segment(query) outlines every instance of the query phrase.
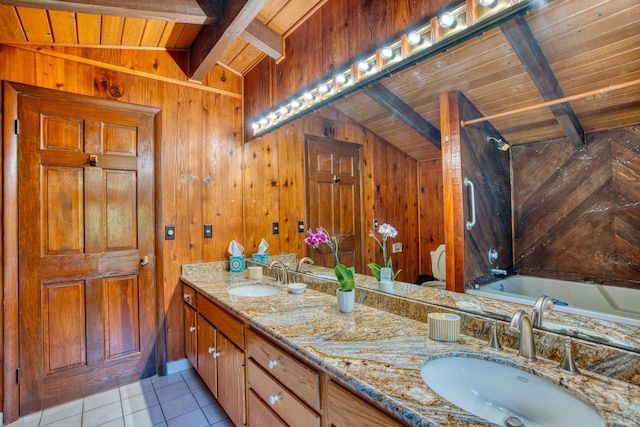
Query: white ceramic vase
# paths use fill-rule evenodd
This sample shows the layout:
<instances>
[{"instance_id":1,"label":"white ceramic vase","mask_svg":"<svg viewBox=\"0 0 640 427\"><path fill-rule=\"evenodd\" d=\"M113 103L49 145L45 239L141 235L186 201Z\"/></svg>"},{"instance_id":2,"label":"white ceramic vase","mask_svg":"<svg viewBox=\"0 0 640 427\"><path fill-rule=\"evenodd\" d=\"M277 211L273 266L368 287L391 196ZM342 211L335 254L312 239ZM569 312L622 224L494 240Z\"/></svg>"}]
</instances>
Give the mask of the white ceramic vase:
<instances>
[{"instance_id":1,"label":"white ceramic vase","mask_svg":"<svg viewBox=\"0 0 640 427\"><path fill-rule=\"evenodd\" d=\"M345 291L344 292L340 289L337 289L337 294L339 310L344 313L348 313L352 312L354 306L355 300L355 290Z\"/></svg>"},{"instance_id":2,"label":"white ceramic vase","mask_svg":"<svg viewBox=\"0 0 640 427\"><path fill-rule=\"evenodd\" d=\"M380 282L389 282L392 280L391 277L392 272L391 268L386 267L382 267L380 270Z\"/></svg>"}]
</instances>

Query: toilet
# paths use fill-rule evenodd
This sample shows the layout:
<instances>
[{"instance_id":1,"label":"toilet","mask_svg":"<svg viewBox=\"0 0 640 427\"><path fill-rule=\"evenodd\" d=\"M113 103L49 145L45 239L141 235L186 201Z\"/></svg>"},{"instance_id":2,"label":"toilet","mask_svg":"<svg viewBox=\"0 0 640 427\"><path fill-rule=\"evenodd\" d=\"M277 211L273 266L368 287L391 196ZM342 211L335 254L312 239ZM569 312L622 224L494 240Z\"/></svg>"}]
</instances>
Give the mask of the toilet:
<instances>
[{"instance_id":1,"label":"toilet","mask_svg":"<svg viewBox=\"0 0 640 427\"><path fill-rule=\"evenodd\" d=\"M446 288L446 262L445 245L441 244L436 250L430 252L432 263L432 274L436 281L426 282L422 284L426 286L442 288Z\"/></svg>"}]
</instances>

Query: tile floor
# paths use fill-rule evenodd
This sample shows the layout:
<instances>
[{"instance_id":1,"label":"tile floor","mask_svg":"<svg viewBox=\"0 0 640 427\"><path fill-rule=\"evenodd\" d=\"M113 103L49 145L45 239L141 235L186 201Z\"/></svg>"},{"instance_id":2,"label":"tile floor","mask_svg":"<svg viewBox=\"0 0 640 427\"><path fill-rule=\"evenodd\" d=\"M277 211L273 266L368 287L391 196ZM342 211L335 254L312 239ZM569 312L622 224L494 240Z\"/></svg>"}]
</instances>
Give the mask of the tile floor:
<instances>
[{"instance_id":1,"label":"tile floor","mask_svg":"<svg viewBox=\"0 0 640 427\"><path fill-rule=\"evenodd\" d=\"M184 426L195 427L233 427L232 423L194 370L189 369L162 377L154 377L132 384L87 397L22 417L17 421L6 426L9 427L93 427L97 426L110 427L180 427Z\"/></svg>"}]
</instances>

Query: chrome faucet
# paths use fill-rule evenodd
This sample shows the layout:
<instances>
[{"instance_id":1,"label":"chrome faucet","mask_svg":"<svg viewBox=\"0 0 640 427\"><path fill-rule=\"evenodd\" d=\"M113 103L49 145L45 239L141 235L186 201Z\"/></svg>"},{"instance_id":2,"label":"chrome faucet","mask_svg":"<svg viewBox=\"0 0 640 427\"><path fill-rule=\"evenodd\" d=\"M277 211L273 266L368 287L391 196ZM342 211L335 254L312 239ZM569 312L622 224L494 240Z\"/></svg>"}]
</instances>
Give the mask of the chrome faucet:
<instances>
[{"instance_id":1,"label":"chrome faucet","mask_svg":"<svg viewBox=\"0 0 640 427\"><path fill-rule=\"evenodd\" d=\"M314 263L314 261L312 258L308 257L304 257L299 261L297 265L296 272L301 272L301 270L304 264L307 263L311 265L315 264Z\"/></svg>"},{"instance_id":2,"label":"chrome faucet","mask_svg":"<svg viewBox=\"0 0 640 427\"><path fill-rule=\"evenodd\" d=\"M540 295L537 299L534 305L531 316L531 322L534 327L542 327L543 323L543 317L544 311L549 302L553 308L554 304L550 297L546 295Z\"/></svg>"},{"instance_id":3,"label":"chrome faucet","mask_svg":"<svg viewBox=\"0 0 640 427\"><path fill-rule=\"evenodd\" d=\"M518 333L520 337L519 356L529 361L533 361L536 360L533 330L530 318L528 314L522 310L517 310L514 314L510 323L509 330L514 333Z\"/></svg>"},{"instance_id":4,"label":"chrome faucet","mask_svg":"<svg viewBox=\"0 0 640 427\"><path fill-rule=\"evenodd\" d=\"M269 266L270 269L274 269L276 267L280 267L282 271L282 276L283 282L284 284L288 284L288 268L282 261L276 260L272 262L271 262ZM277 273L277 280L280 281L280 275L281 274Z\"/></svg>"},{"instance_id":5,"label":"chrome faucet","mask_svg":"<svg viewBox=\"0 0 640 427\"><path fill-rule=\"evenodd\" d=\"M495 268L494 268L490 270L492 275L502 275L506 276L508 274L507 270Z\"/></svg>"}]
</instances>

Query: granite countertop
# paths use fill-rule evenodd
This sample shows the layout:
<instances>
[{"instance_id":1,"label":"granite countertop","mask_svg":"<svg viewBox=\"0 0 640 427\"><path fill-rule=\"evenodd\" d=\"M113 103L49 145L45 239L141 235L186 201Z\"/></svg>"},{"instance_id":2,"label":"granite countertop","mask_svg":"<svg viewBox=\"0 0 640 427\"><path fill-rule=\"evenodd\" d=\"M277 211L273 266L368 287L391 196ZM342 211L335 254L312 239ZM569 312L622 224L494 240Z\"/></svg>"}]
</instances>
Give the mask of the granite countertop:
<instances>
[{"instance_id":1,"label":"granite countertop","mask_svg":"<svg viewBox=\"0 0 640 427\"><path fill-rule=\"evenodd\" d=\"M272 337L293 352L324 370L365 399L378 405L413 426L489 426L494 425L448 402L429 388L422 379L420 369L427 360L447 356L463 356L494 360L511 366L518 365L524 370L562 387L596 409L605 419L608 426L627 426L640 424L640 387L583 370L580 375L573 376L557 371L557 362L539 358L536 362L522 361L512 349L496 352L485 349L486 342L462 334L455 344L429 340L427 324L356 303L353 313L339 313L336 298L325 293L307 289L302 295L287 293L285 285L278 294L266 297L238 297L227 293L228 287L250 282L276 284L269 276L256 280L247 279L244 273L210 272L203 274L190 274L181 276L183 280L196 288L255 328Z\"/></svg>"}]
</instances>

